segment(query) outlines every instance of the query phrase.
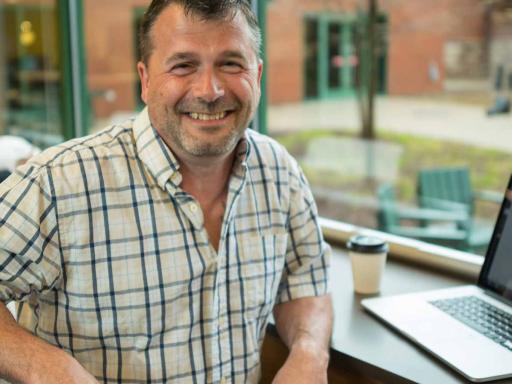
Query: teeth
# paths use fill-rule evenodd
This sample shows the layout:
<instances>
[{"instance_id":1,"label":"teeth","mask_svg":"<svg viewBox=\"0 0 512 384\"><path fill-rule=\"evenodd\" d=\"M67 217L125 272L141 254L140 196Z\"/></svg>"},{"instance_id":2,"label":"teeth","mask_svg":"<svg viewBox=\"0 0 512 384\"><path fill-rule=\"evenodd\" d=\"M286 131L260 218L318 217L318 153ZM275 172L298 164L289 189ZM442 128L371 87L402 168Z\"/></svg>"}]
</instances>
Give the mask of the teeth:
<instances>
[{"instance_id":1,"label":"teeth","mask_svg":"<svg viewBox=\"0 0 512 384\"><path fill-rule=\"evenodd\" d=\"M188 115L193 119L206 121L211 120L218 120L222 119L226 116L227 112L223 112L215 114L210 114L196 113L192 112Z\"/></svg>"}]
</instances>

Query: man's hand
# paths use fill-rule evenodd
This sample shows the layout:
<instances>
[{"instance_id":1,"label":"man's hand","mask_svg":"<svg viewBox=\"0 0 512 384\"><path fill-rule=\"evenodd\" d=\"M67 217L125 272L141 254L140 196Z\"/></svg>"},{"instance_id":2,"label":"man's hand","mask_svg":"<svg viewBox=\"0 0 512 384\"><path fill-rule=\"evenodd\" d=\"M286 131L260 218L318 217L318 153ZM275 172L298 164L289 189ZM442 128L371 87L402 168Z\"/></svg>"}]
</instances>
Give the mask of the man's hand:
<instances>
[{"instance_id":1,"label":"man's hand","mask_svg":"<svg viewBox=\"0 0 512 384\"><path fill-rule=\"evenodd\" d=\"M285 363L275 376L272 384L311 384L309 383L327 384L327 369L329 357L324 348L318 348L318 345L305 342L300 345L295 345L291 351Z\"/></svg>"}]
</instances>

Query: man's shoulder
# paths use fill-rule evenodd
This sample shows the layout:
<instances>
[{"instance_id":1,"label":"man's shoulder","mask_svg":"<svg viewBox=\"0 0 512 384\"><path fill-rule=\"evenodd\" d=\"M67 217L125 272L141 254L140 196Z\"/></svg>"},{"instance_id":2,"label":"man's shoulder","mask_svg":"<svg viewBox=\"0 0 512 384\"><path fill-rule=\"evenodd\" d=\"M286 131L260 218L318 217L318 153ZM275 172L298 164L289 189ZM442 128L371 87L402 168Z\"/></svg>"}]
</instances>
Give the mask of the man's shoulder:
<instances>
[{"instance_id":1,"label":"man's shoulder","mask_svg":"<svg viewBox=\"0 0 512 384\"><path fill-rule=\"evenodd\" d=\"M112 170L105 169L105 167L114 167L119 170L119 164L127 165L127 158L136 157L135 141L133 137L132 127L134 119L130 119L120 124L112 125L90 135L70 140L49 148L34 156L23 165L18 168L2 184L3 189L8 190L27 183L38 186L43 189L53 188L67 190L79 188L81 184L80 180L85 174L90 175L87 179L96 180L93 176L98 173L100 169L105 173L113 174Z\"/></svg>"},{"instance_id":2,"label":"man's shoulder","mask_svg":"<svg viewBox=\"0 0 512 384\"><path fill-rule=\"evenodd\" d=\"M266 162L270 161L274 161L283 165L288 164L291 160L293 163L293 157L288 152L283 145L278 142L273 138L250 129L247 132L246 137L250 144L251 148L251 152L256 154L256 158L265 160Z\"/></svg>"},{"instance_id":3,"label":"man's shoulder","mask_svg":"<svg viewBox=\"0 0 512 384\"><path fill-rule=\"evenodd\" d=\"M250 130L246 137L250 145L250 154L248 158L248 162L249 170L259 175L265 174L265 180L282 185L287 185L293 189L299 188L303 177L301 169L297 161L293 156L289 154L285 147L274 139L261 133Z\"/></svg>"},{"instance_id":4,"label":"man's shoulder","mask_svg":"<svg viewBox=\"0 0 512 384\"><path fill-rule=\"evenodd\" d=\"M119 155L123 153L128 154L133 151L134 143L132 130L133 118L122 123L109 126L95 133L83 137L72 139L47 149L30 159L29 164L33 167L42 169L45 168L65 168L67 165L86 160L91 159L91 157L102 158Z\"/></svg>"}]
</instances>

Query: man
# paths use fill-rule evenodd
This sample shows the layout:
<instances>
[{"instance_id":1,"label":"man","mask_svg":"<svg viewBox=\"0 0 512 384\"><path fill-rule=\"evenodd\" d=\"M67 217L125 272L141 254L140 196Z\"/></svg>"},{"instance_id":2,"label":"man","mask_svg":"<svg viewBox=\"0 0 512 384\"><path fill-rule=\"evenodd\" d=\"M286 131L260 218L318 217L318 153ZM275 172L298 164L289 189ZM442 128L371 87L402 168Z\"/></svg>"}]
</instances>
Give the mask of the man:
<instances>
[{"instance_id":1,"label":"man","mask_svg":"<svg viewBox=\"0 0 512 384\"><path fill-rule=\"evenodd\" d=\"M325 383L332 318L331 302L327 290L328 248L322 240L312 195L295 161L277 143L246 128L259 102L262 66L258 56L260 32L246 1L154 1L147 10L141 29L141 62L137 64L147 109L131 121L45 151L0 185L0 299L21 301L22 330L0 303L0 372L5 378L30 383L149 383L175 382L194 383L257 383L259 376L259 351L272 308L278 332L290 350L288 359L275 378L276 383Z\"/></svg>"}]
</instances>

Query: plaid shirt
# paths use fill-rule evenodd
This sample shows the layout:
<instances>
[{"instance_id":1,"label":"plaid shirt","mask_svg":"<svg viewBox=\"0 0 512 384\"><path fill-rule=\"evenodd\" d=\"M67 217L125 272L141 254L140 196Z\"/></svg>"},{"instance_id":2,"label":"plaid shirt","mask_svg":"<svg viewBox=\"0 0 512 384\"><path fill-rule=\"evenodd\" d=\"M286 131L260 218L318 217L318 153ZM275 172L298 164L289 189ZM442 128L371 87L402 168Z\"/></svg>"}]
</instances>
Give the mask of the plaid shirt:
<instances>
[{"instance_id":1,"label":"plaid shirt","mask_svg":"<svg viewBox=\"0 0 512 384\"><path fill-rule=\"evenodd\" d=\"M18 322L37 336L69 352L90 372L103 383L178 383L257 382L260 374L259 353L266 326L274 304L301 297L326 294L329 247L323 242L310 189L296 163L283 148L267 137L248 130L237 148L237 155L229 183L229 189L218 254L209 243L201 209L197 202L180 188L179 164L152 126L146 109L134 119L87 137L73 140L43 152L0 185L0 300L5 301L22 301Z\"/></svg>"}]
</instances>

